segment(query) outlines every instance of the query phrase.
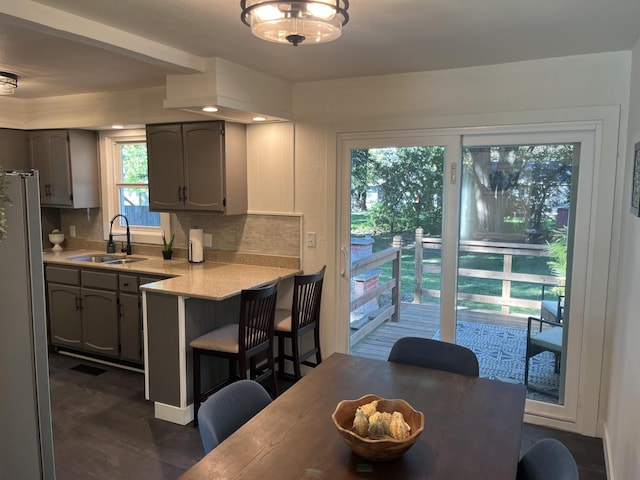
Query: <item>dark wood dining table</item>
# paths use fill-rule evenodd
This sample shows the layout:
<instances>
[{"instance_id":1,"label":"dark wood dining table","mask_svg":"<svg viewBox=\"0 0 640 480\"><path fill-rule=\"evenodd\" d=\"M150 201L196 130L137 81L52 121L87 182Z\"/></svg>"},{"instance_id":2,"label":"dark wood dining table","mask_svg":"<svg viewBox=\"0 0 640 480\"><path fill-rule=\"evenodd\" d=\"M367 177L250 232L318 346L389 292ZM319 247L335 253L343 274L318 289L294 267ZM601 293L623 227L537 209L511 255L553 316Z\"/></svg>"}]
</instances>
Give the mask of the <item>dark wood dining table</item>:
<instances>
[{"instance_id":1,"label":"dark wood dining table","mask_svg":"<svg viewBox=\"0 0 640 480\"><path fill-rule=\"evenodd\" d=\"M526 392L524 386L488 379L471 377L396 363L334 353L312 370L184 474L181 480L280 479L380 479L515 480L520 448ZM402 398L426 416L424 430L414 445L399 459L381 463L364 460L353 453L335 429L331 416L338 402L344 399L357 399L369 392L385 398Z\"/></svg>"}]
</instances>

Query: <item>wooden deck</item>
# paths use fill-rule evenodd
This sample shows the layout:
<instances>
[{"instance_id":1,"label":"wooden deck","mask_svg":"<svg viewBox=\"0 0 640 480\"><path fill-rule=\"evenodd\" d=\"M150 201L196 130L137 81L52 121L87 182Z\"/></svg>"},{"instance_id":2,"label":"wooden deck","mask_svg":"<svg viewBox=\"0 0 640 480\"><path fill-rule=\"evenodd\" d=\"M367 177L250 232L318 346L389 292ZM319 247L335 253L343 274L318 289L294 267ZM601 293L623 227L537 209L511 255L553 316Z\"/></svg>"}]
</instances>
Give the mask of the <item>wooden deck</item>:
<instances>
[{"instance_id":1,"label":"wooden deck","mask_svg":"<svg viewBox=\"0 0 640 480\"><path fill-rule=\"evenodd\" d=\"M435 304L423 304L403 303L401 307L400 318L399 322L386 321L351 347L350 353L357 356L386 360L393 344L400 338L410 336L432 338L439 328L440 313L439 306ZM527 316L507 315L495 312L462 309L457 311L457 320L463 321L497 325L527 329Z\"/></svg>"}]
</instances>

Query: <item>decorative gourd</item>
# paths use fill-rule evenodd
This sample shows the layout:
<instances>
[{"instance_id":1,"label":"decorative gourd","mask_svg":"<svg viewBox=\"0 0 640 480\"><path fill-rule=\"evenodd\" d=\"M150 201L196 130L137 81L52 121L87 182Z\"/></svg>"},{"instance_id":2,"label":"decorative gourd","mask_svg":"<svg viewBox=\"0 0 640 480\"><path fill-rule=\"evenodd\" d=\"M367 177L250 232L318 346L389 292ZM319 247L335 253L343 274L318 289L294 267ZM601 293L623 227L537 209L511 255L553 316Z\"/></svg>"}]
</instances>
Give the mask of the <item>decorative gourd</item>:
<instances>
[{"instance_id":1,"label":"decorative gourd","mask_svg":"<svg viewBox=\"0 0 640 480\"><path fill-rule=\"evenodd\" d=\"M362 409L362 407L358 407L354 418L353 425L353 429L358 436L364 437L368 436L369 422Z\"/></svg>"},{"instance_id":2,"label":"decorative gourd","mask_svg":"<svg viewBox=\"0 0 640 480\"><path fill-rule=\"evenodd\" d=\"M378 439L390 435L389 424L387 418L380 412L376 412L369 417L369 423L368 434L369 438L374 439Z\"/></svg>"},{"instance_id":3,"label":"decorative gourd","mask_svg":"<svg viewBox=\"0 0 640 480\"><path fill-rule=\"evenodd\" d=\"M376 400L375 400L367 404L365 404L359 407L359 409L362 409L362 412L367 419L376 412L378 403L380 401Z\"/></svg>"},{"instance_id":4,"label":"decorative gourd","mask_svg":"<svg viewBox=\"0 0 640 480\"><path fill-rule=\"evenodd\" d=\"M389 428L390 434L394 439L402 440L409 437L411 428L405 421L403 416L401 412L394 411L391 416L391 420L389 423Z\"/></svg>"}]
</instances>

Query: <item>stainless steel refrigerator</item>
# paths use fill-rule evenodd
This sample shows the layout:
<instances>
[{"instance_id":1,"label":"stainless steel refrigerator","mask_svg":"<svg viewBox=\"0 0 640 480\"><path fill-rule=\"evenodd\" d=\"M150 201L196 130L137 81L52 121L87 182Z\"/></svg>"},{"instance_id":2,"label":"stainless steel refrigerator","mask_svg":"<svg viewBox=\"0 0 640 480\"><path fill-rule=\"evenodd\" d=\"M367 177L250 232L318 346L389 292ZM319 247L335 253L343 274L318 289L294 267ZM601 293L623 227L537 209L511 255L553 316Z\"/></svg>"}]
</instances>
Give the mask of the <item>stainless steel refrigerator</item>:
<instances>
[{"instance_id":1,"label":"stainless steel refrigerator","mask_svg":"<svg viewBox=\"0 0 640 480\"><path fill-rule=\"evenodd\" d=\"M45 293L43 269L38 179L37 172L16 173L4 174L6 190L10 203L5 205L6 235L0 243L0 479L55 479L55 474L49 384L45 307Z\"/></svg>"}]
</instances>

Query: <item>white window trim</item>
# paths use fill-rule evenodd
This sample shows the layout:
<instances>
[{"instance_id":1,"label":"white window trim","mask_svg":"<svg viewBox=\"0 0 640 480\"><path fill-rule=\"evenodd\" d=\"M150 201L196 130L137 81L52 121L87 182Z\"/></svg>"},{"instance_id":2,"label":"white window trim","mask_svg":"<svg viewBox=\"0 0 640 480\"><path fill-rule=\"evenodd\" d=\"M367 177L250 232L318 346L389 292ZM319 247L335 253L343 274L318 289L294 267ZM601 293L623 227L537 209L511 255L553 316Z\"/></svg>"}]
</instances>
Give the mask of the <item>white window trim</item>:
<instances>
[{"instance_id":1,"label":"white window trim","mask_svg":"<svg viewBox=\"0 0 640 480\"><path fill-rule=\"evenodd\" d=\"M104 240L108 239L111 219L120 212L115 185L115 157L114 150L120 142L146 142L146 133L144 129L136 129L134 130L100 131L99 136L99 149L100 157L103 235ZM171 233L169 213L160 213L161 227L130 227L131 242L136 243L161 245L163 231L170 239ZM125 233L126 229L120 226L118 221L113 223L112 233L120 235ZM116 237L116 242L124 239L124 237Z\"/></svg>"}]
</instances>

